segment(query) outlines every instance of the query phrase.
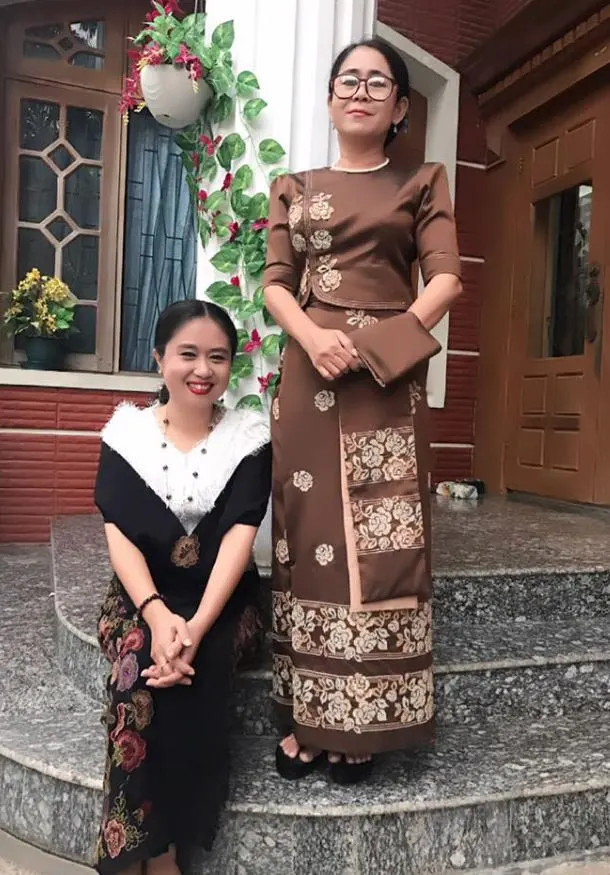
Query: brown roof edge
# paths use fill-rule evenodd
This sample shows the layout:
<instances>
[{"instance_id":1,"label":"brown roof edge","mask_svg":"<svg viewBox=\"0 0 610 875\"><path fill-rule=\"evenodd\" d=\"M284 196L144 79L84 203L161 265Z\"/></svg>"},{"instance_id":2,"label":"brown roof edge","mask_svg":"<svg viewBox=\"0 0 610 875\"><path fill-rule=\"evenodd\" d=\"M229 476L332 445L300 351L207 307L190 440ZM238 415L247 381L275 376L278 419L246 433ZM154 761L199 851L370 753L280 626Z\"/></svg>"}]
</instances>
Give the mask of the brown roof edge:
<instances>
[{"instance_id":1,"label":"brown roof edge","mask_svg":"<svg viewBox=\"0 0 610 875\"><path fill-rule=\"evenodd\" d=\"M607 5L608 0L530 0L530 2L510 19L488 39L458 64L458 69L476 95L494 84L537 52L550 44L573 26Z\"/></svg>"}]
</instances>

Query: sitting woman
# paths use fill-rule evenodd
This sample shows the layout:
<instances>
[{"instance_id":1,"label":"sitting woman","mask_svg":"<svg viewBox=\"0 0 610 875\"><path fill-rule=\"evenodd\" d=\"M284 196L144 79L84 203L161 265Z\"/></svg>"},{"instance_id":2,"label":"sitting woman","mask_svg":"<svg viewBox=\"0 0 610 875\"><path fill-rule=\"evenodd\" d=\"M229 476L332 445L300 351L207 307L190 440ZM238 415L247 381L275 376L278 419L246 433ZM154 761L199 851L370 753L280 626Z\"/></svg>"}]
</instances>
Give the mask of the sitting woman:
<instances>
[{"instance_id":1,"label":"sitting woman","mask_svg":"<svg viewBox=\"0 0 610 875\"><path fill-rule=\"evenodd\" d=\"M111 564L115 574L101 612L98 634L102 651L110 663L107 721L108 745L103 816L97 848L96 869L104 875L121 872L154 875L178 875L195 847L211 848L227 790L232 676L242 649L256 629L255 609L259 578L252 560L253 542L269 501L271 469L267 419L253 411L224 409L218 402L227 388L238 339L235 327L223 309L196 299L174 303L161 314L155 332L154 355L165 383L157 403L144 410L127 403L119 406L104 430L95 498L104 520Z\"/></svg>"}]
</instances>

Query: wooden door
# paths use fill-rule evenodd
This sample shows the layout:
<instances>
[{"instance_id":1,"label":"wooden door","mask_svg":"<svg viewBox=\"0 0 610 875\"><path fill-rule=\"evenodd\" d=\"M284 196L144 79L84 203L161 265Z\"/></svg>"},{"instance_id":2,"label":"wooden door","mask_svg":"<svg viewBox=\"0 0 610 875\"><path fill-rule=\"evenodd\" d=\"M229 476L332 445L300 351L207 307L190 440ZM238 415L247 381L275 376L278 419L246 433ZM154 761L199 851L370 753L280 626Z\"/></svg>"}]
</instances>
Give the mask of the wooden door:
<instances>
[{"instance_id":1,"label":"wooden door","mask_svg":"<svg viewBox=\"0 0 610 875\"><path fill-rule=\"evenodd\" d=\"M508 489L571 501L592 502L604 500L596 488L596 471L601 455L598 413L603 394L601 369L604 286L610 274L610 163L607 152L610 144L609 97L605 92L570 100L520 134L521 156L518 172L517 245L513 256L508 395L508 431L505 450L505 482Z\"/></svg>"}]
</instances>

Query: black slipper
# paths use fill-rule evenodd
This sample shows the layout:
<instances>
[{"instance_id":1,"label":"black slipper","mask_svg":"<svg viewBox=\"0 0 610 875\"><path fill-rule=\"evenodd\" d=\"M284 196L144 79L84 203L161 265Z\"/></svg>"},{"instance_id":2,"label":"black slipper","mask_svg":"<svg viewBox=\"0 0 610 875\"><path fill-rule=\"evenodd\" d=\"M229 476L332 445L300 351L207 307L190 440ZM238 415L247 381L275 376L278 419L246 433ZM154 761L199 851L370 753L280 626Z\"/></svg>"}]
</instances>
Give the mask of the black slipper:
<instances>
[{"instance_id":1,"label":"black slipper","mask_svg":"<svg viewBox=\"0 0 610 875\"><path fill-rule=\"evenodd\" d=\"M322 751L310 761L303 761L298 754L294 758L287 755L279 743L276 748L276 770L281 777L287 780L298 780L310 774L317 768L321 761Z\"/></svg>"},{"instance_id":2,"label":"black slipper","mask_svg":"<svg viewBox=\"0 0 610 875\"><path fill-rule=\"evenodd\" d=\"M372 759L358 763L349 763L342 758L341 761L329 764L329 777L334 783L347 786L357 784L367 779L372 773L374 763Z\"/></svg>"}]
</instances>

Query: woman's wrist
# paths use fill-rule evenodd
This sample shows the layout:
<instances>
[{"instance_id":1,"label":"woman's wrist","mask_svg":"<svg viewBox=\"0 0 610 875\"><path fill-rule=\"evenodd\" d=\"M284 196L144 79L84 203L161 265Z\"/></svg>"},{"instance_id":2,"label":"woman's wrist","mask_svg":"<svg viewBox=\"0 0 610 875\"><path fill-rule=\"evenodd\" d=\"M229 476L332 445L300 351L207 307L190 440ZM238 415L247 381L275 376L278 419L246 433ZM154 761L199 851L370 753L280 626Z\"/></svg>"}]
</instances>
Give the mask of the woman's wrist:
<instances>
[{"instance_id":1,"label":"woman's wrist","mask_svg":"<svg viewBox=\"0 0 610 875\"><path fill-rule=\"evenodd\" d=\"M152 600L138 609L138 613L150 628L167 614L169 611L163 599L160 597Z\"/></svg>"}]
</instances>

